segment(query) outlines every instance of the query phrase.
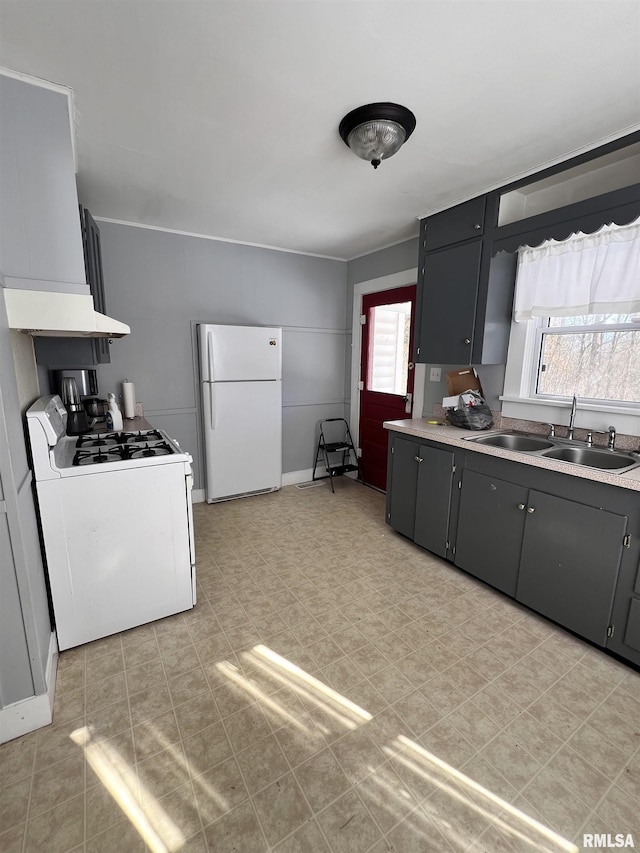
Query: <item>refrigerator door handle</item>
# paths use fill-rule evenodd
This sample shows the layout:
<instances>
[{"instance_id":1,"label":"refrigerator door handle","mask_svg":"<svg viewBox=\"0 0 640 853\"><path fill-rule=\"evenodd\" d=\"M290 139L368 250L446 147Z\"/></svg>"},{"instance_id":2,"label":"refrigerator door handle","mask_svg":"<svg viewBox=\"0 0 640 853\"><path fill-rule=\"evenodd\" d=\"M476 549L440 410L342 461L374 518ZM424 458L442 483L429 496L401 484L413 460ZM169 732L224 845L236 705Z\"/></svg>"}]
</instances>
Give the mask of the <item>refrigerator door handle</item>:
<instances>
[{"instance_id":1,"label":"refrigerator door handle","mask_svg":"<svg viewBox=\"0 0 640 853\"><path fill-rule=\"evenodd\" d=\"M208 370L209 371L208 380L213 383L214 379L214 357L213 334L210 330L207 333L207 348Z\"/></svg>"},{"instance_id":2,"label":"refrigerator door handle","mask_svg":"<svg viewBox=\"0 0 640 853\"><path fill-rule=\"evenodd\" d=\"M210 419L210 429L214 430L216 426L215 394L215 383L211 382L209 384Z\"/></svg>"}]
</instances>

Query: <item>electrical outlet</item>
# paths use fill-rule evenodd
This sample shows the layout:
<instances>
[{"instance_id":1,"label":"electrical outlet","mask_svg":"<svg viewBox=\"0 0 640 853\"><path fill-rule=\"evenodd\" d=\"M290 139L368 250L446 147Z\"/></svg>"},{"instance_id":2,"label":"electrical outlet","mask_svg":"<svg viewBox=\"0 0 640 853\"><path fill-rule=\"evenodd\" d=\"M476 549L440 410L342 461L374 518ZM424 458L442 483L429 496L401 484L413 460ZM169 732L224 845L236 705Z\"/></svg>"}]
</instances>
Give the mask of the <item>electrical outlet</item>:
<instances>
[{"instance_id":1,"label":"electrical outlet","mask_svg":"<svg viewBox=\"0 0 640 853\"><path fill-rule=\"evenodd\" d=\"M441 367L430 367L430 381L437 382L441 381Z\"/></svg>"}]
</instances>

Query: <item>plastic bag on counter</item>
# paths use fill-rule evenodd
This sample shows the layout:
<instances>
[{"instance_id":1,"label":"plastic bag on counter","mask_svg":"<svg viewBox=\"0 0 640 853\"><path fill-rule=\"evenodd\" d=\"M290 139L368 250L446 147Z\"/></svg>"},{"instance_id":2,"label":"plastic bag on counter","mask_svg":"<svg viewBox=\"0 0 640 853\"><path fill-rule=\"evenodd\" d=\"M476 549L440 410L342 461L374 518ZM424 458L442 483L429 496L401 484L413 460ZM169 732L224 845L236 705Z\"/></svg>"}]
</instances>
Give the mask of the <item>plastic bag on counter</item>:
<instances>
[{"instance_id":1,"label":"plastic bag on counter","mask_svg":"<svg viewBox=\"0 0 640 853\"><path fill-rule=\"evenodd\" d=\"M477 391L469 390L458 396L458 407L447 409L445 415L446 419L451 425L471 430L484 430L493 426L492 412L482 396Z\"/></svg>"}]
</instances>

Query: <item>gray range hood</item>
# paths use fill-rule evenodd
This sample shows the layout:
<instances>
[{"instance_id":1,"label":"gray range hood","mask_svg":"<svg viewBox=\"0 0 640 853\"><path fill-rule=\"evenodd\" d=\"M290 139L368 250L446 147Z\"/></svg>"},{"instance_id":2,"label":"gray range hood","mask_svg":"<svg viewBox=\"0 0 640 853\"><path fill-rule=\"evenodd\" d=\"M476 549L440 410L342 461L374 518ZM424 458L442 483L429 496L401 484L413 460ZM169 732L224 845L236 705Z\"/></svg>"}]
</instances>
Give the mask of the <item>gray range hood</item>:
<instances>
[{"instance_id":1,"label":"gray range hood","mask_svg":"<svg viewBox=\"0 0 640 853\"><path fill-rule=\"evenodd\" d=\"M94 310L93 298L89 295L61 292L53 292L24 289L4 288L9 327L36 336L61 337L94 337L117 338L130 333L129 326Z\"/></svg>"}]
</instances>

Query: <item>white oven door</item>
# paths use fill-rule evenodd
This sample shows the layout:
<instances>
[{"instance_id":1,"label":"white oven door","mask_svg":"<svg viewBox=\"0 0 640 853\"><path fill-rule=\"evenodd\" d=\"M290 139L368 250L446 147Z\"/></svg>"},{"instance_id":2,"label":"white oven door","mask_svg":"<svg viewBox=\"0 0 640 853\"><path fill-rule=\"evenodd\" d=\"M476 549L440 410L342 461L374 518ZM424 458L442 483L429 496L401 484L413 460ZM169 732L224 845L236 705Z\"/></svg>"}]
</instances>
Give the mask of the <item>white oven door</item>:
<instances>
[{"instance_id":1,"label":"white oven door","mask_svg":"<svg viewBox=\"0 0 640 853\"><path fill-rule=\"evenodd\" d=\"M193 607L190 529L185 493L185 465L177 463L90 474L37 483L37 487L59 646L62 650L122 631Z\"/></svg>"}]
</instances>

